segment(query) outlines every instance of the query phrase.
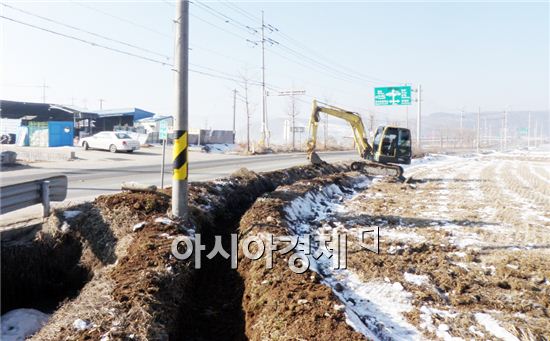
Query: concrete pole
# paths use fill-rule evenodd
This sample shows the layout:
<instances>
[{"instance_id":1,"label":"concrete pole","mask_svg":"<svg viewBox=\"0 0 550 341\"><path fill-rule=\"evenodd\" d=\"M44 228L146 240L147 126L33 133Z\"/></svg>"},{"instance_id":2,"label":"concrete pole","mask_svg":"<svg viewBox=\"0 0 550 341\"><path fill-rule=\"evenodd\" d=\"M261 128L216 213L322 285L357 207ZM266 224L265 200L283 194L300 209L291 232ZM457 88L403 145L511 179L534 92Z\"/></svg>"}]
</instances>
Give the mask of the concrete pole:
<instances>
[{"instance_id":1,"label":"concrete pole","mask_svg":"<svg viewBox=\"0 0 550 341\"><path fill-rule=\"evenodd\" d=\"M262 143L264 147L269 147L269 133L267 115L267 103L265 83L265 30L264 17L264 13L262 10L262 17L261 34L262 36L261 40L262 48Z\"/></svg>"},{"instance_id":2,"label":"concrete pole","mask_svg":"<svg viewBox=\"0 0 550 341\"><path fill-rule=\"evenodd\" d=\"M417 126L416 128L417 132L416 137L417 147L420 151L421 147L421 100L422 102L421 95L422 91L421 88L421 84L419 84L418 86L417 93L418 91L417 99L418 103L417 104Z\"/></svg>"},{"instance_id":3,"label":"concrete pole","mask_svg":"<svg viewBox=\"0 0 550 341\"><path fill-rule=\"evenodd\" d=\"M246 121L247 137L247 152L249 153L251 152L250 145L250 114L249 110L248 91L248 82L246 81L244 82L245 96L246 116L247 117Z\"/></svg>"},{"instance_id":4,"label":"concrete pole","mask_svg":"<svg viewBox=\"0 0 550 341\"><path fill-rule=\"evenodd\" d=\"M175 89L176 93L176 102L174 128L173 163L172 198L172 212L174 216L181 219L186 223L188 220L188 133L188 66L189 34L189 0L177 0L176 5L175 56L174 65L176 73Z\"/></svg>"},{"instance_id":5,"label":"concrete pole","mask_svg":"<svg viewBox=\"0 0 550 341\"><path fill-rule=\"evenodd\" d=\"M464 109L461 110L460 120L460 124L459 139L459 145L462 147L464 145L463 136L463 125L464 113Z\"/></svg>"},{"instance_id":6,"label":"concrete pole","mask_svg":"<svg viewBox=\"0 0 550 341\"><path fill-rule=\"evenodd\" d=\"M507 141L508 135L507 137L508 131L508 114L506 109L505 108L504 115L504 148L506 151L507 147Z\"/></svg>"},{"instance_id":7,"label":"concrete pole","mask_svg":"<svg viewBox=\"0 0 550 341\"><path fill-rule=\"evenodd\" d=\"M42 97L43 103L46 103L46 90L47 86L45 80L43 81L42 90Z\"/></svg>"},{"instance_id":8,"label":"concrete pole","mask_svg":"<svg viewBox=\"0 0 550 341\"><path fill-rule=\"evenodd\" d=\"M295 127L296 129L295 120L296 113L295 110L295 97L294 90L292 90L291 98L292 114L292 151L295 151Z\"/></svg>"},{"instance_id":9,"label":"concrete pole","mask_svg":"<svg viewBox=\"0 0 550 341\"><path fill-rule=\"evenodd\" d=\"M476 149L479 154L480 148L480 114L481 110L479 106L478 108L477 123L477 132L476 145Z\"/></svg>"},{"instance_id":10,"label":"concrete pole","mask_svg":"<svg viewBox=\"0 0 550 341\"><path fill-rule=\"evenodd\" d=\"M236 140L236 99L237 91L235 88L233 91L233 130L233 144L235 144Z\"/></svg>"},{"instance_id":11,"label":"concrete pole","mask_svg":"<svg viewBox=\"0 0 550 341\"><path fill-rule=\"evenodd\" d=\"M325 114L324 127L324 149L327 150L328 148L328 114Z\"/></svg>"},{"instance_id":12,"label":"concrete pole","mask_svg":"<svg viewBox=\"0 0 550 341\"><path fill-rule=\"evenodd\" d=\"M531 129L531 112L529 112L528 115L528 121L527 138L527 146L529 149L530 145Z\"/></svg>"},{"instance_id":13,"label":"concrete pole","mask_svg":"<svg viewBox=\"0 0 550 341\"><path fill-rule=\"evenodd\" d=\"M536 144L540 141L538 141L537 130L539 130L539 123L536 119L535 121L535 128L533 132L533 139L535 147L535 148L539 146Z\"/></svg>"}]
</instances>

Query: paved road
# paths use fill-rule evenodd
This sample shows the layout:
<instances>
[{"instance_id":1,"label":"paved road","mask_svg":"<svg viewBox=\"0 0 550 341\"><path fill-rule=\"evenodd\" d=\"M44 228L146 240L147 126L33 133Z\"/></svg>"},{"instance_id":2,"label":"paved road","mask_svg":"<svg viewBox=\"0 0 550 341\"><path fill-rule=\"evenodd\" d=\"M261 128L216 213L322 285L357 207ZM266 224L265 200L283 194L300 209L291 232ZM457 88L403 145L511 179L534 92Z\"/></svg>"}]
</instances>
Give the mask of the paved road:
<instances>
[{"instance_id":1,"label":"paved road","mask_svg":"<svg viewBox=\"0 0 550 341\"><path fill-rule=\"evenodd\" d=\"M95 160L90 157L86 160L60 163L43 163L28 168L18 169L2 172L2 181L4 185L28 180L34 177L42 177L51 175L66 174L69 180L68 195L64 205L91 199L102 194L119 192L121 183L125 181L136 181L142 183L160 185L160 167L161 163L160 154L152 153L148 156L136 157L136 162L133 155L123 155L115 154L114 158L108 153L96 152L102 159ZM243 167L256 171L266 171L280 169L308 163L304 153L259 155L255 156L223 155L200 155L203 153L190 153L190 181L204 181L226 176ZM326 162L335 162L358 158L354 152L327 152L319 154ZM14 220L26 216L40 214L40 205L2 215L5 220ZM165 163L165 185L171 185L171 163Z\"/></svg>"}]
</instances>

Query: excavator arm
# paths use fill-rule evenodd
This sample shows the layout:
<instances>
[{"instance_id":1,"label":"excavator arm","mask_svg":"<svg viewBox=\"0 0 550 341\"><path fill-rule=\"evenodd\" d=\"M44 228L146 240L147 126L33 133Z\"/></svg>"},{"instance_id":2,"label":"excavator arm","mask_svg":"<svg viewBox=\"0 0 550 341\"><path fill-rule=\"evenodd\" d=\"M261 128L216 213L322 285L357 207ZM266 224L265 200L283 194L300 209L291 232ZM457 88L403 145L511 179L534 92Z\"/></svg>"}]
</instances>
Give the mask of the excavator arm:
<instances>
[{"instance_id":1,"label":"excavator arm","mask_svg":"<svg viewBox=\"0 0 550 341\"><path fill-rule=\"evenodd\" d=\"M356 148L361 157L365 159L371 159L373 150L367 140L365 129L361 118L359 114L332 106L320 106L316 100L314 100L312 113L310 119L309 127L310 133L310 138L307 143L307 148L308 158L314 163L318 157L315 153L317 138L317 134L320 117L321 112L331 116L345 120L351 125Z\"/></svg>"}]
</instances>

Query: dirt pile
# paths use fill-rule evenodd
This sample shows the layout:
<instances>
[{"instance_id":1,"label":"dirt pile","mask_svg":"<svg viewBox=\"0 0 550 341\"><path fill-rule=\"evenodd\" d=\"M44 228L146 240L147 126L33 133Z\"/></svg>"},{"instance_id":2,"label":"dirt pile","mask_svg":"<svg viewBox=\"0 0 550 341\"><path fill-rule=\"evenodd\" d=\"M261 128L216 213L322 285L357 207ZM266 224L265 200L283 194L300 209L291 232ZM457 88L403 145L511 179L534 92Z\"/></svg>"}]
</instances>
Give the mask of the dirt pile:
<instances>
[{"instance_id":1,"label":"dirt pile","mask_svg":"<svg viewBox=\"0 0 550 341\"><path fill-rule=\"evenodd\" d=\"M61 218L52 226L57 230L65 219L67 223L65 234L77 239L82 247L79 264L86 264L93 274L93 278L84 286L77 297L62 304L54 313L49 323L33 339L99 339L103 337L113 339L159 340L172 339L245 339L244 326L244 315L241 307L243 282L238 272L232 270L222 257L207 259L203 252L201 269L194 269L192 260L176 261L170 250L174 235L193 234L193 230L182 231L175 223L166 220L166 211L170 210L170 197L169 193L124 193L100 197L93 203L71 208L83 212L70 220ZM232 233L237 231L238 220L257 198L281 185L347 170L347 166L325 165L321 167L296 167L280 171L257 174L243 169L229 177L215 181L189 185L191 219L208 250L213 247L216 234L221 236L225 247ZM74 324L78 319L84 321L78 326ZM143 225L133 230L138 223Z\"/></svg>"},{"instance_id":2,"label":"dirt pile","mask_svg":"<svg viewBox=\"0 0 550 341\"><path fill-rule=\"evenodd\" d=\"M265 256L256 261L244 256L242 238L254 236L262 238L267 232L275 236L286 236L292 233L285 217L284 207L291 201L317 191L330 184L338 186L343 190L350 190L354 181L353 177L343 174L338 174L299 182L292 185L279 187L276 191L259 199L242 217L239 228L241 240L239 251L239 272L244 280L244 296L242 305L245 312L245 323L246 335L253 340L273 339L292 340L308 339L331 340L364 340L363 335L356 332L345 323L346 317L339 301L325 284L321 283L321 277L316 273L309 270L301 274L293 272L289 267L289 258L292 254L274 254L272 268L267 267Z\"/></svg>"}]
</instances>

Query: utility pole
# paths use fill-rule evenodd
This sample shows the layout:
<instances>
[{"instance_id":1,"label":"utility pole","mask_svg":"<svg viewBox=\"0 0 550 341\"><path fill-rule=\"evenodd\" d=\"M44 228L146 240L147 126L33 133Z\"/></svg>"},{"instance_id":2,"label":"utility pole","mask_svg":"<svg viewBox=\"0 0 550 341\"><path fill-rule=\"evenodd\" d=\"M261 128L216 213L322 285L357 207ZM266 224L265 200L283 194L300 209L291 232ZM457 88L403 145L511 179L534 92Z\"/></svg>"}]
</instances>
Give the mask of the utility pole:
<instances>
[{"instance_id":1,"label":"utility pole","mask_svg":"<svg viewBox=\"0 0 550 341\"><path fill-rule=\"evenodd\" d=\"M476 138L477 144L476 149L479 154L480 148L480 117L481 109L482 108L478 107L477 122L477 140Z\"/></svg>"},{"instance_id":2,"label":"utility pole","mask_svg":"<svg viewBox=\"0 0 550 341\"><path fill-rule=\"evenodd\" d=\"M531 129L531 113L529 110L528 117L528 121L527 138L527 146L529 149L530 145Z\"/></svg>"},{"instance_id":3,"label":"utility pole","mask_svg":"<svg viewBox=\"0 0 550 341\"><path fill-rule=\"evenodd\" d=\"M266 38L265 30L266 28L271 32L278 31L278 29L269 24L266 25L264 19L264 12L262 9L261 24L261 41L257 41L247 40L249 42L257 46L261 42L262 56L262 64L261 68L262 72L262 112L261 135L261 139L260 144L264 147L269 147L270 139L270 133L268 124L267 107L267 95L265 77L265 44L266 42L272 45L278 44L280 43L270 38ZM255 31L257 33L256 29L249 28Z\"/></svg>"},{"instance_id":4,"label":"utility pole","mask_svg":"<svg viewBox=\"0 0 550 341\"><path fill-rule=\"evenodd\" d=\"M235 88L233 91L233 130L233 144L235 144L236 140L236 101L237 91Z\"/></svg>"},{"instance_id":5,"label":"utility pole","mask_svg":"<svg viewBox=\"0 0 550 341\"><path fill-rule=\"evenodd\" d=\"M418 91L417 99L418 103L416 104L418 105L417 110L417 137L416 135L417 143L417 147L420 151L421 147L421 100L422 102L421 96L422 92L421 85L420 83L418 86L417 93Z\"/></svg>"},{"instance_id":6,"label":"utility pole","mask_svg":"<svg viewBox=\"0 0 550 341\"><path fill-rule=\"evenodd\" d=\"M175 22L176 26L175 35L175 56L174 65L176 73L175 89L176 93L176 102L174 126L173 167L172 196L172 214L186 222L188 221L188 149L188 67L189 35L189 0L178 0L176 3L176 11Z\"/></svg>"},{"instance_id":7,"label":"utility pole","mask_svg":"<svg viewBox=\"0 0 550 341\"><path fill-rule=\"evenodd\" d=\"M533 137L534 135L534 144L535 148L538 147L538 138L537 134L538 128L538 120L535 120L534 128L534 132Z\"/></svg>"},{"instance_id":8,"label":"utility pole","mask_svg":"<svg viewBox=\"0 0 550 341\"><path fill-rule=\"evenodd\" d=\"M328 121L329 115L327 114L325 114L324 129L324 149L327 150L328 144Z\"/></svg>"},{"instance_id":9,"label":"utility pole","mask_svg":"<svg viewBox=\"0 0 550 341\"><path fill-rule=\"evenodd\" d=\"M42 86L41 85L42 89L42 97L43 103L46 103L46 88L50 88L46 85L46 83L44 79Z\"/></svg>"},{"instance_id":10,"label":"utility pole","mask_svg":"<svg viewBox=\"0 0 550 341\"><path fill-rule=\"evenodd\" d=\"M464 107L461 111L460 118L460 123L459 140L460 146L462 147L464 143L463 138L463 127L464 111Z\"/></svg>"},{"instance_id":11,"label":"utility pole","mask_svg":"<svg viewBox=\"0 0 550 341\"><path fill-rule=\"evenodd\" d=\"M374 111L371 111L369 114L369 138L373 136L374 122Z\"/></svg>"},{"instance_id":12,"label":"utility pole","mask_svg":"<svg viewBox=\"0 0 550 341\"><path fill-rule=\"evenodd\" d=\"M251 152L250 145L250 114L249 110L248 89L248 81L245 77L244 82L245 100L246 118L247 116L246 123L246 128L247 134L246 132L247 138L247 152L249 153Z\"/></svg>"},{"instance_id":13,"label":"utility pole","mask_svg":"<svg viewBox=\"0 0 550 341\"><path fill-rule=\"evenodd\" d=\"M265 29L264 16L264 12L262 9L261 37L262 36L261 40L262 52L262 143L264 147L269 147L269 133L267 115L267 102L265 84Z\"/></svg>"},{"instance_id":14,"label":"utility pole","mask_svg":"<svg viewBox=\"0 0 550 341\"><path fill-rule=\"evenodd\" d=\"M504 144L503 142L504 150L508 149L507 148L507 144L508 124L508 113L506 108L504 111Z\"/></svg>"},{"instance_id":15,"label":"utility pole","mask_svg":"<svg viewBox=\"0 0 550 341\"><path fill-rule=\"evenodd\" d=\"M103 102L106 100L102 99L99 99L99 104L100 110L103 110Z\"/></svg>"}]
</instances>

